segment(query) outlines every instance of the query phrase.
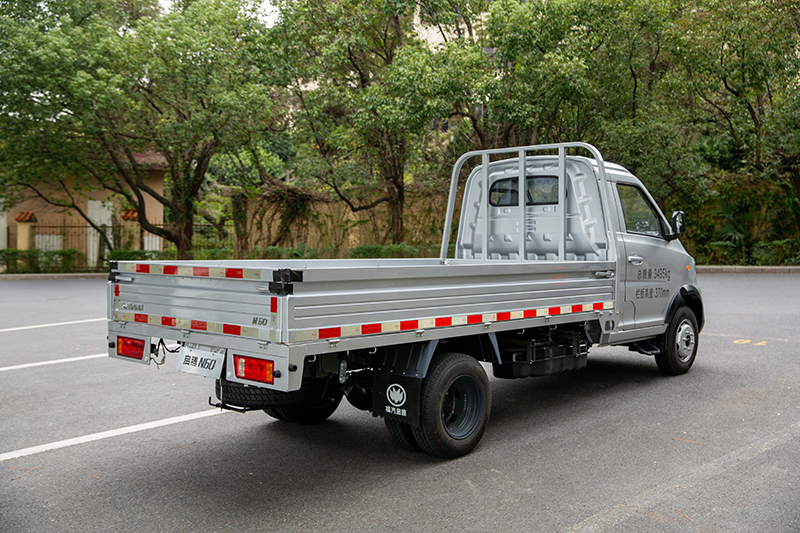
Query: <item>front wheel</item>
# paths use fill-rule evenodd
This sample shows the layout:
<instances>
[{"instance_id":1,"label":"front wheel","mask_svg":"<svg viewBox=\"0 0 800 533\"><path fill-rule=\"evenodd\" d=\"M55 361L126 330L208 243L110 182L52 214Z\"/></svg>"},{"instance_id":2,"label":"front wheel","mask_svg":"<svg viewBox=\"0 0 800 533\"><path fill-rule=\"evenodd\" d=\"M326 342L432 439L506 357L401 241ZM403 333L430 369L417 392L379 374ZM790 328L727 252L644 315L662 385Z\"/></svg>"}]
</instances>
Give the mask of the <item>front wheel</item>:
<instances>
[{"instance_id":1,"label":"front wheel","mask_svg":"<svg viewBox=\"0 0 800 533\"><path fill-rule=\"evenodd\" d=\"M688 307L679 307L669 325L666 336L664 349L654 357L661 372L668 375L678 375L686 373L691 367L695 359L698 346L698 329L697 322L694 312Z\"/></svg>"},{"instance_id":2,"label":"front wheel","mask_svg":"<svg viewBox=\"0 0 800 533\"><path fill-rule=\"evenodd\" d=\"M421 425L413 428L415 439L426 452L442 458L453 458L465 455L477 446L487 426L491 407L491 397L488 379L484 370L478 361L466 354L454 353L439 354L433 359L426 378L422 383L421 414Z\"/></svg>"}]
</instances>

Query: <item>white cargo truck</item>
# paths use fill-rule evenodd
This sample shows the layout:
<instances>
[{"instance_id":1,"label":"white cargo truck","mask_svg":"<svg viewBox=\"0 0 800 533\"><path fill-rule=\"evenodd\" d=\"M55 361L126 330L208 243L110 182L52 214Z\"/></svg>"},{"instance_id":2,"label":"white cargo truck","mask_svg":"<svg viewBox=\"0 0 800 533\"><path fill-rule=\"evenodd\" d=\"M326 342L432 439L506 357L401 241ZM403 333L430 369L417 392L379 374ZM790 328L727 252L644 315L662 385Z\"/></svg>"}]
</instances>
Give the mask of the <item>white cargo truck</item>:
<instances>
[{"instance_id":1,"label":"white cargo truck","mask_svg":"<svg viewBox=\"0 0 800 533\"><path fill-rule=\"evenodd\" d=\"M491 409L490 385L482 363L490 364L496 378L542 376L585 367L590 346L621 345L653 357L665 375L685 374L693 364L704 319L703 304L694 263L677 238L684 230L684 214L676 211L668 222L640 181L621 166L605 162L597 149L582 142L469 152L459 159L453 171L439 259L159 261L112 262L108 290L109 356L146 365L166 357L167 342L178 341L177 369L216 380L217 407L241 411L259 410L286 422L309 424L328 419L344 397L357 408L383 418L389 434L400 446L447 458L465 455L477 445L487 426ZM448 256L461 168L470 159L476 164L466 180L453 257Z\"/></svg>"}]
</instances>

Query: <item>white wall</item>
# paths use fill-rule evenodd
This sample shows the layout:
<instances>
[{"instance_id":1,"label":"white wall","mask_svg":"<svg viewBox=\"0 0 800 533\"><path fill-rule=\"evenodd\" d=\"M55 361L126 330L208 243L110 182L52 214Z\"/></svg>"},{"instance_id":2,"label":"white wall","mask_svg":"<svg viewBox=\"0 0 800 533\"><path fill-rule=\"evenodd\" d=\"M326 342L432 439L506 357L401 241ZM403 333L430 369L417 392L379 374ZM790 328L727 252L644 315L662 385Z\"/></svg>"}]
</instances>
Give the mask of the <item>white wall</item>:
<instances>
[{"instance_id":1,"label":"white wall","mask_svg":"<svg viewBox=\"0 0 800 533\"><path fill-rule=\"evenodd\" d=\"M113 206L107 202L90 200L87 206L87 215L92 221L99 226L104 224L110 226L112 221L113 213ZM88 265L95 265L99 258L100 238L99 233L90 226L87 231L87 261ZM111 230L109 227L108 233L109 239L111 236Z\"/></svg>"},{"instance_id":2,"label":"white wall","mask_svg":"<svg viewBox=\"0 0 800 533\"><path fill-rule=\"evenodd\" d=\"M8 242L7 235L8 231L7 224L7 216L6 212L0 211L0 249L4 249L8 247Z\"/></svg>"}]
</instances>

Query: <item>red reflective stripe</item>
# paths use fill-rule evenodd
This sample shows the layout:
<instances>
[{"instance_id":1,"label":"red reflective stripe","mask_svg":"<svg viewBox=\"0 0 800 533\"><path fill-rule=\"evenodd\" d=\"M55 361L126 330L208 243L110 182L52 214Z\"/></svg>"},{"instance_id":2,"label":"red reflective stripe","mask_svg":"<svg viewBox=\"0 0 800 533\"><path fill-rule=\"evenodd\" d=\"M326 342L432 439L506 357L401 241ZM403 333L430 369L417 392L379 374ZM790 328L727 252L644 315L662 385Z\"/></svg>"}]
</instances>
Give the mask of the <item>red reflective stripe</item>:
<instances>
[{"instance_id":1,"label":"red reflective stripe","mask_svg":"<svg viewBox=\"0 0 800 533\"><path fill-rule=\"evenodd\" d=\"M468 315L467 319L467 323L470 324L480 323L484 320L482 315Z\"/></svg>"},{"instance_id":2,"label":"red reflective stripe","mask_svg":"<svg viewBox=\"0 0 800 533\"><path fill-rule=\"evenodd\" d=\"M163 268L163 273L166 275L177 275L178 271L178 267L174 265L165 265Z\"/></svg>"},{"instance_id":3,"label":"red reflective stripe","mask_svg":"<svg viewBox=\"0 0 800 533\"><path fill-rule=\"evenodd\" d=\"M119 284L115 284L114 289L114 295L118 297L120 293L120 288Z\"/></svg>"},{"instance_id":4,"label":"red reflective stripe","mask_svg":"<svg viewBox=\"0 0 800 533\"><path fill-rule=\"evenodd\" d=\"M511 313L509 312L500 312L502 313L497 313L497 320L500 321L510 320L511 318Z\"/></svg>"},{"instance_id":5,"label":"red reflective stripe","mask_svg":"<svg viewBox=\"0 0 800 533\"><path fill-rule=\"evenodd\" d=\"M561 314L561 308L559 307L552 307L548 309L548 314L551 315L557 315Z\"/></svg>"},{"instance_id":6,"label":"red reflective stripe","mask_svg":"<svg viewBox=\"0 0 800 533\"><path fill-rule=\"evenodd\" d=\"M194 276L207 277L209 276L209 268L207 267L193 267L193 274Z\"/></svg>"},{"instance_id":7,"label":"red reflective stripe","mask_svg":"<svg viewBox=\"0 0 800 533\"><path fill-rule=\"evenodd\" d=\"M594 303L593 306L593 310L603 310L604 306L605 305L601 302L602 303Z\"/></svg>"},{"instance_id":8,"label":"red reflective stripe","mask_svg":"<svg viewBox=\"0 0 800 533\"><path fill-rule=\"evenodd\" d=\"M375 324L367 324L361 326L361 333L365 335L368 334L382 333L382 327L380 323Z\"/></svg>"},{"instance_id":9,"label":"red reflective stripe","mask_svg":"<svg viewBox=\"0 0 800 533\"><path fill-rule=\"evenodd\" d=\"M145 264L137 264L136 267L136 272L139 273L150 273L150 266Z\"/></svg>"},{"instance_id":10,"label":"red reflective stripe","mask_svg":"<svg viewBox=\"0 0 800 533\"><path fill-rule=\"evenodd\" d=\"M323 328L319 330L319 339L333 338L341 336L341 328L337 327L330 328Z\"/></svg>"},{"instance_id":11,"label":"red reflective stripe","mask_svg":"<svg viewBox=\"0 0 800 533\"><path fill-rule=\"evenodd\" d=\"M241 326L235 325L223 324L223 332L224 334L235 335L241 335Z\"/></svg>"},{"instance_id":12,"label":"red reflective stripe","mask_svg":"<svg viewBox=\"0 0 800 533\"><path fill-rule=\"evenodd\" d=\"M571 309L573 313L582 312L583 310L583 305L573 305Z\"/></svg>"},{"instance_id":13,"label":"red reflective stripe","mask_svg":"<svg viewBox=\"0 0 800 533\"><path fill-rule=\"evenodd\" d=\"M225 277L228 278L242 279L243 277L243 269L239 268L226 268L225 271Z\"/></svg>"},{"instance_id":14,"label":"red reflective stripe","mask_svg":"<svg viewBox=\"0 0 800 533\"><path fill-rule=\"evenodd\" d=\"M452 324L452 318L450 317L444 317L442 318L436 318L435 321L435 327L442 327L451 326Z\"/></svg>"},{"instance_id":15,"label":"red reflective stripe","mask_svg":"<svg viewBox=\"0 0 800 533\"><path fill-rule=\"evenodd\" d=\"M410 320L408 321L401 321L400 324L400 329L401 331L412 330L418 329L418 321L416 320Z\"/></svg>"},{"instance_id":16,"label":"red reflective stripe","mask_svg":"<svg viewBox=\"0 0 800 533\"><path fill-rule=\"evenodd\" d=\"M524 318L534 318L538 315L535 309L528 309L530 310L525 310L523 314Z\"/></svg>"},{"instance_id":17,"label":"red reflective stripe","mask_svg":"<svg viewBox=\"0 0 800 533\"><path fill-rule=\"evenodd\" d=\"M138 314L138 313L134 315L135 322L146 323L147 323L148 319L148 315L146 314Z\"/></svg>"},{"instance_id":18,"label":"red reflective stripe","mask_svg":"<svg viewBox=\"0 0 800 533\"><path fill-rule=\"evenodd\" d=\"M277 297L271 297L270 306L270 312L272 313L276 313L277 311Z\"/></svg>"},{"instance_id":19,"label":"red reflective stripe","mask_svg":"<svg viewBox=\"0 0 800 533\"><path fill-rule=\"evenodd\" d=\"M168 326L175 327L176 325L176 318L174 317L162 317L161 322L162 326Z\"/></svg>"},{"instance_id":20,"label":"red reflective stripe","mask_svg":"<svg viewBox=\"0 0 800 533\"><path fill-rule=\"evenodd\" d=\"M191 329L193 329L205 331L207 330L207 321L191 320Z\"/></svg>"}]
</instances>

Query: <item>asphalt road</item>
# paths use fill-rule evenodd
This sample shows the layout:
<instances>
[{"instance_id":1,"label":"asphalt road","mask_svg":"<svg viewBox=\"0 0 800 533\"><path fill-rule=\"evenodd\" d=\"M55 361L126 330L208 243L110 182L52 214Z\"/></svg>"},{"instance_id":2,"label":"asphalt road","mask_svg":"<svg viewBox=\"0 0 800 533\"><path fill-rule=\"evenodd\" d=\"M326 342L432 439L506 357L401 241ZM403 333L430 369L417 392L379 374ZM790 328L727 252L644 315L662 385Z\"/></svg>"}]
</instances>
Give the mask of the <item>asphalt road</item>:
<instances>
[{"instance_id":1,"label":"asphalt road","mask_svg":"<svg viewBox=\"0 0 800 533\"><path fill-rule=\"evenodd\" d=\"M0 281L0 488L0 532L105 531L166 532L332 531L408 532L563 531L588 532L800 532L800 275L705 275L700 277L708 312L697 361L688 375L670 378L660 375L653 359L616 348L592 350L586 370L554 376L510 381L492 379L493 405L488 431L474 453L448 462L394 447L381 422L344 403L328 422L307 428L274 420L259 412L243 414L214 411L207 404L214 382L174 371L174 357L159 369L99 357L106 350L104 281Z\"/></svg>"}]
</instances>

